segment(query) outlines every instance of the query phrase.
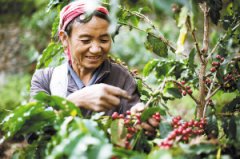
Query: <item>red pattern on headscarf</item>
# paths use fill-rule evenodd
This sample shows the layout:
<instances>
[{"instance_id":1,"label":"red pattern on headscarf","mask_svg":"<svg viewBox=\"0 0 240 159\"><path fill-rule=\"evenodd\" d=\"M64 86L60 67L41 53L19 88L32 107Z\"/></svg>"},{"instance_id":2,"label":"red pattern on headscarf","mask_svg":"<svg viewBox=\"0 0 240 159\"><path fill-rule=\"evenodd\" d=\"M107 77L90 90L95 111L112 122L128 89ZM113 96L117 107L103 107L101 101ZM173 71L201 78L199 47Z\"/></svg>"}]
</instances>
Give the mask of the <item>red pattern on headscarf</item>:
<instances>
[{"instance_id":1,"label":"red pattern on headscarf","mask_svg":"<svg viewBox=\"0 0 240 159\"><path fill-rule=\"evenodd\" d=\"M92 3L90 2L85 1L79 0L81 1L76 0L76 1L70 3L63 8L62 9L60 13L60 18L59 27L59 31L61 30L65 30L67 25L74 19L82 14L86 13L87 5L86 3ZM98 6L95 10L99 11L107 15L109 14L108 10L104 7L100 6ZM71 64L71 54L69 48L68 48L66 53Z\"/></svg>"}]
</instances>

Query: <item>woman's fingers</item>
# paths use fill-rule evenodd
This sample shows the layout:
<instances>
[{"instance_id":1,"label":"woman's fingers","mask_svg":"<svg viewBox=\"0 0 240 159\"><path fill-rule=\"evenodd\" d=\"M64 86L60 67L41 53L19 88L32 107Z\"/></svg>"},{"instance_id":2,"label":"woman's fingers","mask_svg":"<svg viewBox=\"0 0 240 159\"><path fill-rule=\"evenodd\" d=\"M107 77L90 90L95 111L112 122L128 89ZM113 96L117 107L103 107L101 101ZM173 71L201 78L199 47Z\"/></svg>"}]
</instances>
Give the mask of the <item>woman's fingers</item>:
<instances>
[{"instance_id":1,"label":"woman's fingers","mask_svg":"<svg viewBox=\"0 0 240 159\"><path fill-rule=\"evenodd\" d=\"M115 96L124 98L130 100L131 98L132 97L128 95L127 91L124 90L120 88L114 86L108 85L104 85L105 87L105 89L107 92L108 93Z\"/></svg>"},{"instance_id":2,"label":"woman's fingers","mask_svg":"<svg viewBox=\"0 0 240 159\"><path fill-rule=\"evenodd\" d=\"M142 128L146 130L146 131L155 132L155 128L153 127L149 124L145 122L141 123Z\"/></svg>"},{"instance_id":3,"label":"woman's fingers","mask_svg":"<svg viewBox=\"0 0 240 159\"><path fill-rule=\"evenodd\" d=\"M132 107L131 110L130 110L132 114L134 114L142 112L145 108L145 104L143 103L138 103Z\"/></svg>"},{"instance_id":4,"label":"woman's fingers","mask_svg":"<svg viewBox=\"0 0 240 159\"><path fill-rule=\"evenodd\" d=\"M154 118L152 118L152 117L148 119L148 123L152 126L156 128L159 126L159 122Z\"/></svg>"}]
</instances>

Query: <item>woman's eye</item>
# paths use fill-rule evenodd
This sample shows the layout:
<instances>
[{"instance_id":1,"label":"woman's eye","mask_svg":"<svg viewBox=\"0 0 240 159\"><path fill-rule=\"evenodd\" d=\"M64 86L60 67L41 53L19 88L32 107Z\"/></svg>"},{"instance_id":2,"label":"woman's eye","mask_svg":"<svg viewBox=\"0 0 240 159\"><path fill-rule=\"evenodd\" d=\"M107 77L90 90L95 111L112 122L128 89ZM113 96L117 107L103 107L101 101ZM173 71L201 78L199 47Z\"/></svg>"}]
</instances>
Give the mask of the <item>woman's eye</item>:
<instances>
[{"instance_id":1,"label":"woman's eye","mask_svg":"<svg viewBox=\"0 0 240 159\"><path fill-rule=\"evenodd\" d=\"M106 43L110 40L101 39L101 41L100 39L101 43Z\"/></svg>"},{"instance_id":2,"label":"woman's eye","mask_svg":"<svg viewBox=\"0 0 240 159\"><path fill-rule=\"evenodd\" d=\"M90 40L82 40L80 41L84 44L88 44L92 41Z\"/></svg>"}]
</instances>

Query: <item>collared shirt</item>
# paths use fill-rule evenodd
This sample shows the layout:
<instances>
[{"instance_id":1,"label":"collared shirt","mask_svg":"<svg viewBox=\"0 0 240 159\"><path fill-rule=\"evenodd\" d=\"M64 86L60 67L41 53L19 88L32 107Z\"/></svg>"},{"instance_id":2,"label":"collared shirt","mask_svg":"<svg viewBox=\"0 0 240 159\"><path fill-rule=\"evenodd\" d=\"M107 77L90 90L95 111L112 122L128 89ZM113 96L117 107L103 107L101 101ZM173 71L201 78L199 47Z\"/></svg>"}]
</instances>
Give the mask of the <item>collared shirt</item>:
<instances>
[{"instance_id":1,"label":"collared shirt","mask_svg":"<svg viewBox=\"0 0 240 159\"><path fill-rule=\"evenodd\" d=\"M120 103L118 107L114 107L114 108L106 112L106 115L112 115L112 113L116 111L119 113L123 113L130 109L132 106L139 102L140 102L140 97L135 80L128 70L122 66L116 63L109 60L105 60L102 65L102 67L97 74L93 79L91 83L92 84L98 84L103 83L117 87L127 91L130 96L132 96L132 100L128 100L121 98L120 99ZM40 69L35 72L32 78L31 83L30 94L31 100L38 92L42 91L50 95L51 95L51 92L49 86L54 68L50 68ZM75 82L74 78L69 72L68 77L68 85L67 96L72 93L79 90L79 86L76 84L79 82ZM81 108L82 114L85 116L91 115L92 111L84 109Z\"/></svg>"},{"instance_id":2,"label":"collared shirt","mask_svg":"<svg viewBox=\"0 0 240 159\"><path fill-rule=\"evenodd\" d=\"M85 87L85 85L73 69L70 65L69 63L68 65L68 70L74 81L78 87L79 90ZM100 67L96 69L93 73L93 75L91 79L87 85L88 86L89 86L95 83L97 79L97 77L98 77L103 65L100 66Z\"/></svg>"}]
</instances>

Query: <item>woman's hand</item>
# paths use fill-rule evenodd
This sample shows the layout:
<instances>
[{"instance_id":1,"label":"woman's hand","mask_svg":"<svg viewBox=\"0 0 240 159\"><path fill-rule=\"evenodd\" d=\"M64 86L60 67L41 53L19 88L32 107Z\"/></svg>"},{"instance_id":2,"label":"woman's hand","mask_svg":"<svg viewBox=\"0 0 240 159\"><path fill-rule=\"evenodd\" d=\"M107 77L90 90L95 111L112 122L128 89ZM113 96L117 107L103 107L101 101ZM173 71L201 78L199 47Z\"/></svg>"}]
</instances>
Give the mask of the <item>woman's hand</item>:
<instances>
[{"instance_id":1,"label":"woman's hand","mask_svg":"<svg viewBox=\"0 0 240 159\"><path fill-rule=\"evenodd\" d=\"M120 103L120 98L131 99L131 98L126 91L114 86L109 85L105 84L97 84L89 86L88 86L71 94L67 97L68 100L72 102L76 105L80 107L83 107L87 109L99 112L102 111L106 111L111 109L114 107L118 106Z\"/></svg>"},{"instance_id":2,"label":"woman's hand","mask_svg":"<svg viewBox=\"0 0 240 159\"><path fill-rule=\"evenodd\" d=\"M150 137L154 137L156 134L156 128L158 128L159 124L159 120L158 122L155 118L151 117L145 122L143 122L142 121L141 126L145 131L145 134L149 136ZM131 114L135 114L143 112L143 111L145 108L145 107L144 103L138 103L132 107L130 111L131 111Z\"/></svg>"}]
</instances>

